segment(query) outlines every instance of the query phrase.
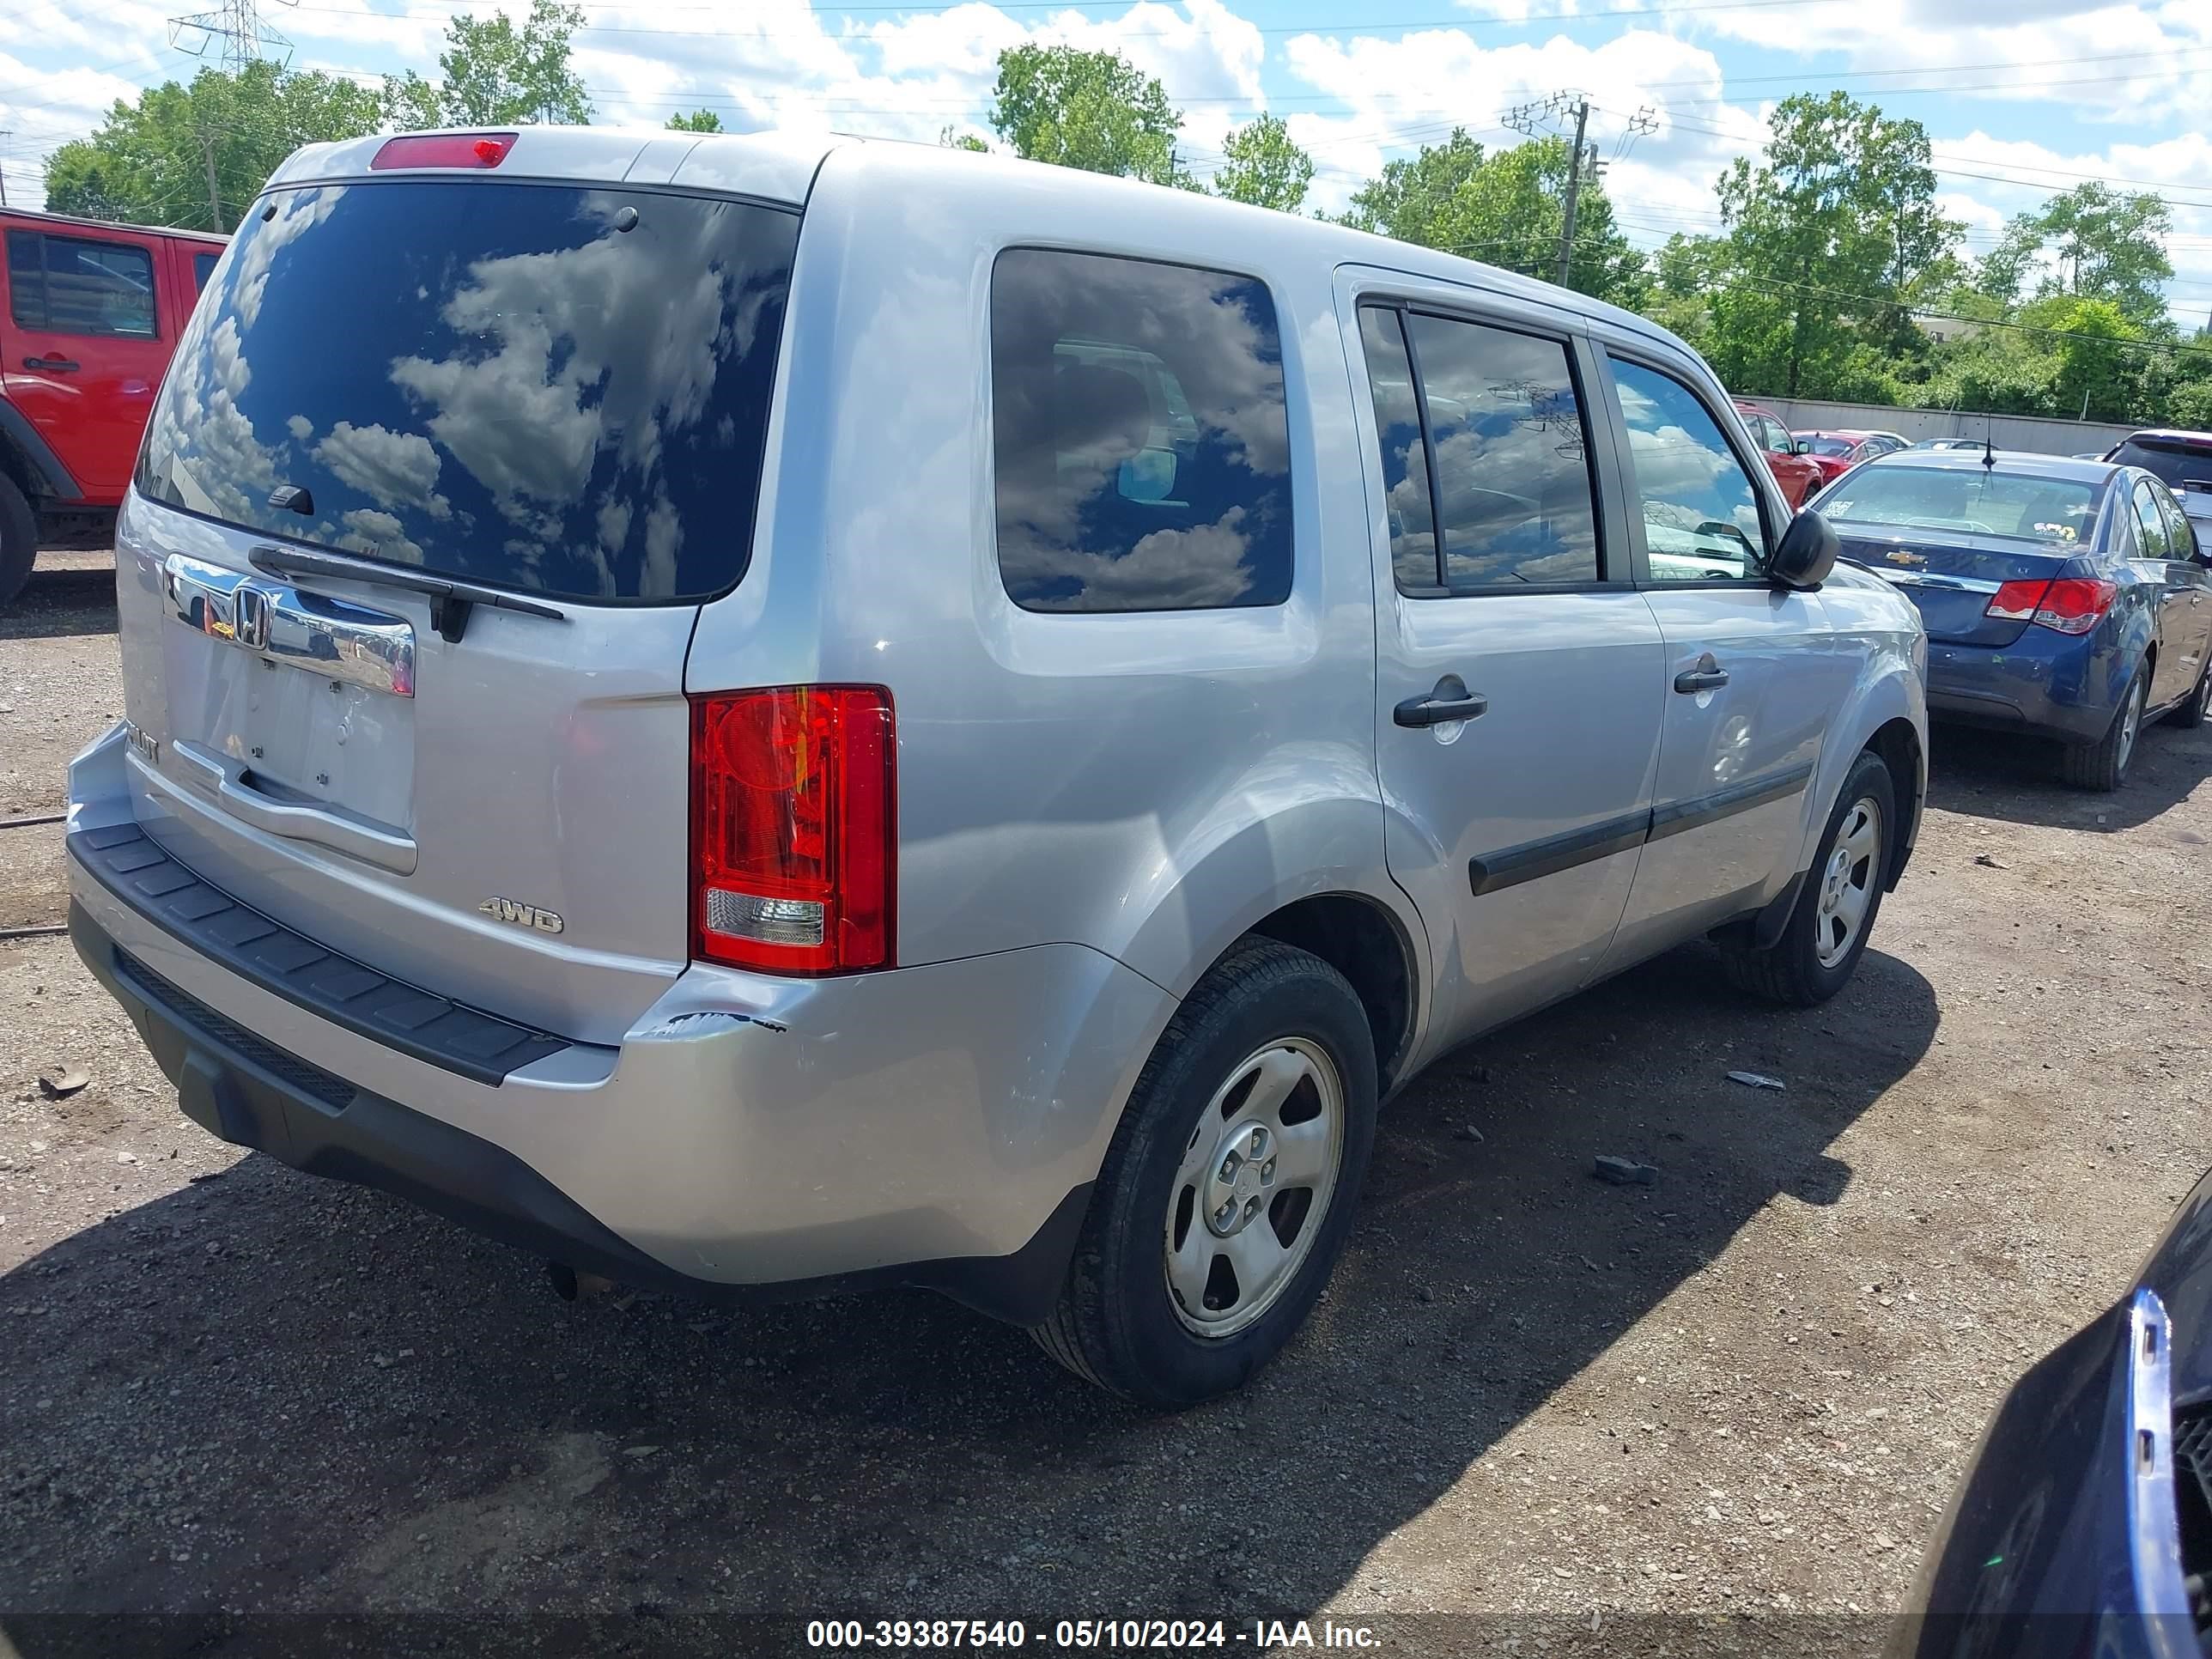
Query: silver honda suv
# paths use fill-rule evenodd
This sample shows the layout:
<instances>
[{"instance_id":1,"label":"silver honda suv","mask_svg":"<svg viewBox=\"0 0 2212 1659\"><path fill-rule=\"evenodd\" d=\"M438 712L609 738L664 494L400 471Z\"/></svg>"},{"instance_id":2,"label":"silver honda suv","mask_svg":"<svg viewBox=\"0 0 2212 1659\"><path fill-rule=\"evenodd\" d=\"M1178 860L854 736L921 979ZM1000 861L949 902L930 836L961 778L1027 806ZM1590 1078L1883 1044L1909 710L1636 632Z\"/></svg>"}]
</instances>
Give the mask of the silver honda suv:
<instances>
[{"instance_id":1,"label":"silver honda suv","mask_svg":"<svg viewBox=\"0 0 2212 1659\"><path fill-rule=\"evenodd\" d=\"M1028 1328L1065 1364L1126 1396L1177 1407L1235 1388L1289 1340L1322 1291L1352 1217L1381 1102L1455 1044L1686 940L1711 938L1729 976L1777 1002L1812 1004L1844 986L1911 850L1924 791L1923 636L1894 589L1846 566L1817 516L1791 516L1711 371L1653 325L1537 282L1333 226L1116 179L913 145L538 128L318 144L293 155L249 210L179 344L118 530L126 720L74 763L70 842L74 937L206 1130L307 1171L381 1187L574 1269L723 1297L922 1285Z\"/></svg>"}]
</instances>

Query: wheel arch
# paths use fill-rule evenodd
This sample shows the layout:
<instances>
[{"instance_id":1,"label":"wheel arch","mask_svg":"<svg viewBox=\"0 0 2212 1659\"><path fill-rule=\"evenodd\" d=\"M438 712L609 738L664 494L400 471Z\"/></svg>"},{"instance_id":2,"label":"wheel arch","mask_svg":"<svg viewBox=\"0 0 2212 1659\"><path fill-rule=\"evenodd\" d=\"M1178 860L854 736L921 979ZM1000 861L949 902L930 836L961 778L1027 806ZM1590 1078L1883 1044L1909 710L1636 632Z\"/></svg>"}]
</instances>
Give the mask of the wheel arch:
<instances>
[{"instance_id":1,"label":"wheel arch","mask_svg":"<svg viewBox=\"0 0 2212 1659\"><path fill-rule=\"evenodd\" d=\"M1912 850L1924 808L1928 763L1927 719L1924 688L1917 671L1905 656L1886 653L1879 670L1863 678L1833 719L1816 771L1796 869L1808 869L1850 769L1860 754L1872 750L1889 767L1898 800L1899 823L1893 834L1891 869L1884 886L1893 888Z\"/></svg>"},{"instance_id":2,"label":"wheel arch","mask_svg":"<svg viewBox=\"0 0 2212 1659\"><path fill-rule=\"evenodd\" d=\"M1373 799L1341 794L1310 797L1247 820L1209 839L1202 854L1185 858L1175 881L1158 892L1118 955L1180 1000L1247 934L1260 933L1310 951L1343 972L1368 1010L1385 1089L1413 1054L1426 1010L1428 943L1419 917L1383 866L1382 805Z\"/></svg>"}]
</instances>

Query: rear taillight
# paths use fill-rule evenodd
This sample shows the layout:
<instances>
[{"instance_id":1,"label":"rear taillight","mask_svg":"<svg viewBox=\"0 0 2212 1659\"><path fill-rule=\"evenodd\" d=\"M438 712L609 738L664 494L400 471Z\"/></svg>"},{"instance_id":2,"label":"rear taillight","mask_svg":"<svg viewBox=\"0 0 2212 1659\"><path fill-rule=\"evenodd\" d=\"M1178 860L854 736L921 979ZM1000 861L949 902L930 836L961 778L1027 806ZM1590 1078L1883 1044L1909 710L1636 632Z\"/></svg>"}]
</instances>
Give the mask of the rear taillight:
<instances>
[{"instance_id":1,"label":"rear taillight","mask_svg":"<svg viewBox=\"0 0 2212 1659\"><path fill-rule=\"evenodd\" d=\"M2094 629L2113 605L2118 592L2115 583L2098 579L2063 578L2006 581L1991 598L1984 611L1987 617L2028 623L2069 635L2084 635Z\"/></svg>"},{"instance_id":2,"label":"rear taillight","mask_svg":"<svg viewBox=\"0 0 2212 1659\"><path fill-rule=\"evenodd\" d=\"M889 694L877 688L810 686L744 691L693 699L691 764L693 951L700 959L797 975L841 973L892 966L896 837L895 732Z\"/></svg>"},{"instance_id":3,"label":"rear taillight","mask_svg":"<svg viewBox=\"0 0 2212 1659\"><path fill-rule=\"evenodd\" d=\"M2050 586L2049 578L2005 581L1990 599L1984 611L1988 617L2027 623L2033 620L2036 611Z\"/></svg>"},{"instance_id":4,"label":"rear taillight","mask_svg":"<svg viewBox=\"0 0 2212 1659\"><path fill-rule=\"evenodd\" d=\"M368 163L372 170L406 167L442 167L476 168L497 167L518 136L513 132L479 134L428 134L396 137L384 143Z\"/></svg>"}]
</instances>

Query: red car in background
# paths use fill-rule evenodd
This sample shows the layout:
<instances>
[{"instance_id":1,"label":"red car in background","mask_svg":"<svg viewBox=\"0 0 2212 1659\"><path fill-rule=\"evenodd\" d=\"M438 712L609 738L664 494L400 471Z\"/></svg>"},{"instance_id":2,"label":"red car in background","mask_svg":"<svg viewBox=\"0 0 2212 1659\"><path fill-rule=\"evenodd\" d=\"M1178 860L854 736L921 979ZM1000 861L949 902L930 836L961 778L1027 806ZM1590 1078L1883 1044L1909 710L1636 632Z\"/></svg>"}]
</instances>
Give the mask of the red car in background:
<instances>
[{"instance_id":1,"label":"red car in background","mask_svg":"<svg viewBox=\"0 0 2212 1659\"><path fill-rule=\"evenodd\" d=\"M1777 415L1756 404L1741 398L1734 400L1735 408L1763 453L1765 463L1793 510L1802 505L1808 495L1826 481L1814 460L1805 455L1793 435Z\"/></svg>"},{"instance_id":2,"label":"red car in background","mask_svg":"<svg viewBox=\"0 0 2212 1659\"><path fill-rule=\"evenodd\" d=\"M1859 462L1912 447L1908 440L1895 433L1859 429L1833 429L1802 432L1796 434L1821 472L1822 484L1834 480Z\"/></svg>"},{"instance_id":3,"label":"red car in background","mask_svg":"<svg viewBox=\"0 0 2212 1659\"><path fill-rule=\"evenodd\" d=\"M227 243L223 237L122 225L24 210L0 210L5 261L0 267L0 606L21 592L40 545L108 545L116 510L126 492L153 398L186 319Z\"/></svg>"}]
</instances>

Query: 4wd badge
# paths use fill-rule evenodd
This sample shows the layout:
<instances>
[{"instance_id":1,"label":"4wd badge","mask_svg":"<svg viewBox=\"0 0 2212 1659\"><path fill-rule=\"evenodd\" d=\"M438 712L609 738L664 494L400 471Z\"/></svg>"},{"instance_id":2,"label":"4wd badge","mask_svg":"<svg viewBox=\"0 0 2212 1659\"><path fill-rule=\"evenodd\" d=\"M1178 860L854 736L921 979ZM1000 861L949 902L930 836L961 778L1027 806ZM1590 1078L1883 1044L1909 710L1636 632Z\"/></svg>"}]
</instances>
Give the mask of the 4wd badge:
<instances>
[{"instance_id":1,"label":"4wd badge","mask_svg":"<svg viewBox=\"0 0 2212 1659\"><path fill-rule=\"evenodd\" d=\"M565 925L559 913L494 896L482 901L477 908L483 913L498 921L551 934L561 934Z\"/></svg>"}]
</instances>

